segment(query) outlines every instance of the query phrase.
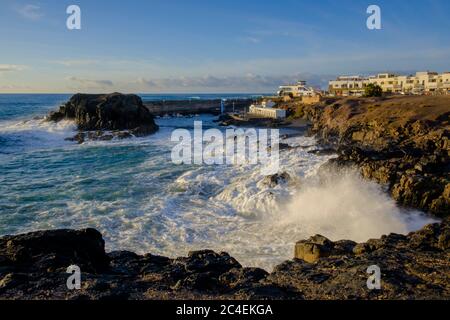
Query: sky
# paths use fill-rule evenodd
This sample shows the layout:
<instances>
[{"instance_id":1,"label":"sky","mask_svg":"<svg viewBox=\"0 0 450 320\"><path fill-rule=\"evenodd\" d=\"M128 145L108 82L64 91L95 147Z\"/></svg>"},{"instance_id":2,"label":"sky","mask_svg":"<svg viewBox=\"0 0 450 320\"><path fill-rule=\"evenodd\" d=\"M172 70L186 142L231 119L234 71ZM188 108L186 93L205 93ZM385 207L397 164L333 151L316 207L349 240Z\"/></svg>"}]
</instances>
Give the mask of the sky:
<instances>
[{"instance_id":1,"label":"sky","mask_svg":"<svg viewBox=\"0 0 450 320\"><path fill-rule=\"evenodd\" d=\"M275 92L280 84L302 79L315 86L326 87L327 82L338 75L370 74L386 71L401 73L430 70L439 72L450 71L450 1L446 0L339 0L263 0L127 0L35 0L0 0L0 93L29 93L120 92L150 93ZM382 30L369 30L366 25L368 5L377 4L381 10ZM81 30L68 30L66 7L77 4L81 10Z\"/></svg>"}]
</instances>

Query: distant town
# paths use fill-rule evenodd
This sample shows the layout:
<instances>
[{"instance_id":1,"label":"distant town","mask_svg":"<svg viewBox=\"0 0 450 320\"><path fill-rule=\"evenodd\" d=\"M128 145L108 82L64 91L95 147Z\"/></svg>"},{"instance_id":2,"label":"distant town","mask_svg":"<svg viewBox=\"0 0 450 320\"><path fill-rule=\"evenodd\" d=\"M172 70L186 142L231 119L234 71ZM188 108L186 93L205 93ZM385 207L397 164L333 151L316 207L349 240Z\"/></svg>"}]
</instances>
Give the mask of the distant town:
<instances>
[{"instance_id":1,"label":"distant town","mask_svg":"<svg viewBox=\"0 0 450 320\"><path fill-rule=\"evenodd\" d=\"M375 76L368 77L354 76L341 76L329 83L329 93L337 95L349 95L360 96L364 94L365 88L368 84L374 84L380 86L385 93L402 94L414 94L418 95L427 94L450 94L450 72L440 73L434 72L430 72L418 72L414 75L405 76L388 73L382 73Z\"/></svg>"},{"instance_id":2,"label":"distant town","mask_svg":"<svg viewBox=\"0 0 450 320\"><path fill-rule=\"evenodd\" d=\"M317 104L330 97L369 97L392 96L427 96L450 95L450 72L441 73L425 71L426 72L418 72L414 75L398 75L391 73L380 73L376 75L366 77L358 75L350 76L341 76L329 81L328 89L324 90L310 86L306 81L300 80L295 83L280 85L273 95L266 95L258 97L229 99L198 99L182 101L145 101L146 106L155 116L186 115L209 113L227 115L223 124L238 125L261 124L261 121L269 121L281 123L299 116L302 106ZM377 91L371 93L371 89Z\"/></svg>"},{"instance_id":3,"label":"distant town","mask_svg":"<svg viewBox=\"0 0 450 320\"><path fill-rule=\"evenodd\" d=\"M335 80L329 81L329 87L326 91L313 88L307 85L306 81L299 81L294 84L288 84L280 86L276 96L264 98L261 103L250 106L248 114L251 116L278 119L282 119L286 118L286 114L285 110L277 108L277 104L272 101L278 101L288 102L291 100L300 100L305 104L319 103L323 96L340 96L344 97L349 96L361 97L365 95L368 87L375 86L385 95L450 95L450 72L441 73L425 71L426 72L418 72L414 75L398 75L391 73L381 73L374 76L364 77L359 75L351 76L340 76Z\"/></svg>"},{"instance_id":4,"label":"distant town","mask_svg":"<svg viewBox=\"0 0 450 320\"><path fill-rule=\"evenodd\" d=\"M365 77L357 75L353 76L340 76L335 80L329 81L328 91L324 91L316 90L311 87L307 87L305 81L300 81L295 84L283 85L279 87L278 95L281 96L299 97L304 96L312 96L319 94L342 96L363 96L367 85L372 84L380 86L383 92L389 94L416 94L414 95L450 94L450 72L439 73L426 71L427 72L418 72L414 75L404 76L406 75L398 75L390 73L381 73L374 76Z\"/></svg>"}]
</instances>

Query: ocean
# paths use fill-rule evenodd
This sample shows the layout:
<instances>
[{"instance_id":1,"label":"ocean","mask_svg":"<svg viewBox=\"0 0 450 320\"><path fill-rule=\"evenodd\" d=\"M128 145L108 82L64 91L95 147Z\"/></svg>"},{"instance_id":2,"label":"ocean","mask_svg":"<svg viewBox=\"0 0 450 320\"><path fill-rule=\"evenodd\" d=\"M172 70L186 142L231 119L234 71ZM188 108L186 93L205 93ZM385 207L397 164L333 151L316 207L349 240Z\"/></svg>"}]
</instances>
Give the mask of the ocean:
<instances>
[{"instance_id":1,"label":"ocean","mask_svg":"<svg viewBox=\"0 0 450 320\"><path fill-rule=\"evenodd\" d=\"M219 129L212 114L192 117L157 118L160 131L148 137L108 141L89 141L80 145L64 139L75 135L75 125L68 120L56 124L46 122L43 116L69 99L70 95L31 95L0 95L0 235L14 234L45 229L66 228L95 228L102 232L108 250L130 250L141 254L150 253L173 257L183 256L192 250L209 249L228 252L245 266L262 267L269 271L278 263L292 258L295 242L319 233L333 240L347 239L363 241L392 232L405 233L415 230L434 220L418 211L399 208L380 185L361 179L354 170L319 174L318 168L333 156L307 153L317 147L313 137L299 136L287 139L288 144L300 147L280 152L281 172L286 172L293 178L289 183L275 186L267 185L258 165L249 164L233 165L177 165L171 162L171 133L178 128L194 129L194 121L203 121L204 127ZM145 100L178 100L247 97L254 95L191 95L140 95Z\"/></svg>"}]
</instances>

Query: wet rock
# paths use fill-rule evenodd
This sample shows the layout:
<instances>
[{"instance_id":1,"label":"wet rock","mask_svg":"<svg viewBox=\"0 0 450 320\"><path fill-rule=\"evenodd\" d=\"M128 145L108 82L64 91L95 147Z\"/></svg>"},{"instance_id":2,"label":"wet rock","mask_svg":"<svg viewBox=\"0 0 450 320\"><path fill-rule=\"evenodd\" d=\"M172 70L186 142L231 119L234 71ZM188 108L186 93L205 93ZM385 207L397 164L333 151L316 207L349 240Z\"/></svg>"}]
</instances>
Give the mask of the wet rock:
<instances>
[{"instance_id":1,"label":"wet rock","mask_svg":"<svg viewBox=\"0 0 450 320\"><path fill-rule=\"evenodd\" d=\"M293 147L288 144L284 143L279 143L279 151L288 150L293 149ZM267 149L270 151L270 148Z\"/></svg>"},{"instance_id":2,"label":"wet rock","mask_svg":"<svg viewBox=\"0 0 450 320\"><path fill-rule=\"evenodd\" d=\"M73 141L82 144L87 141L110 141L116 138L120 140L130 138L134 136L144 136L147 134L144 132L139 132L140 128L131 131L114 131L108 132L102 131L98 131L78 132L75 136L64 139L67 141Z\"/></svg>"},{"instance_id":3,"label":"wet rock","mask_svg":"<svg viewBox=\"0 0 450 320\"><path fill-rule=\"evenodd\" d=\"M336 150L332 148L325 148L321 149L317 149L309 151L308 152L308 153L316 155L332 155L336 153Z\"/></svg>"},{"instance_id":4,"label":"wet rock","mask_svg":"<svg viewBox=\"0 0 450 320\"><path fill-rule=\"evenodd\" d=\"M116 138L122 139L126 139L132 137L132 134L130 132L126 131L120 131L122 132L118 132L116 136L118 137Z\"/></svg>"},{"instance_id":5,"label":"wet rock","mask_svg":"<svg viewBox=\"0 0 450 320\"><path fill-rule=\"evenodd\" d=\"M64 139L67 141L71 141L76 142L79 144L83 144L85 142L86 134L82 132L80 132L75 135L75 136L68 138Z\"/></svg>"},{"instance_id":6,"label":"wet rock","mask_svg":"<svg viewBox=\"0 0 450 320\"><path fill-rule=\"evenodd\" d=\"M141 98L135 95L125 95L117 93L103 95L83 94L76 94L64 105L60 107L59 111L50 113L46 119L57 122L66 119L74 120L80 131L84 131L127 130L131 130L134 136L143 136L151 134L158 130L158 126L155 124L153 115L149 111L143 104ZM110 135L106 136L101 135L103 140L109 139ZM80 137L74 139L81 141Z\"/></svg>"},{"instance_id":7,"label":"wet rock","mask_svg":"<svg viewBox=\"0 0 450 320\"><path fill-rule=\"evenodd\" d=\"M265 177L263 181L264 184L272 188L276 187L278 185L290 182L291 181L291 177L288 173L284 172L280 173L279 173L268 176Z\"/></svg>"},{"instance_id":8,"label":"wet rock","mask_svg":"<svg viewBox=\"0 0 450 320\"><path fill-rule=\"evenodd\" d=\"M286 143L279 143L278 146L278 151L291 150L297 148L297 147L292 146ZM267 146L267 151L270 152L272 151L272 147L270 145L268 148Z\"/></svg>"}]
</instances>

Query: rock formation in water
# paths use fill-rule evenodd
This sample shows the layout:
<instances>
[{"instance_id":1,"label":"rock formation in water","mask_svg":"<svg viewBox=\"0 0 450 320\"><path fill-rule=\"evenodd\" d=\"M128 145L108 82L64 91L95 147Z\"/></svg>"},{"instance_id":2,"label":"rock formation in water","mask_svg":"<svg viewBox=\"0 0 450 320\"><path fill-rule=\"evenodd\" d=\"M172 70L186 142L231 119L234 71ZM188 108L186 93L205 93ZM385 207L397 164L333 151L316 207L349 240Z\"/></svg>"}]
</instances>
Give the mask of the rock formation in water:
<instances>
[{"instance_id":1,"label":"rock formation in water","mask_svg":"<svg viewBox=\"0 0 450 320\"><path fill-rule=\"evenodd\" d=\"M74 120L80 131L72 140L83 142L85 138L97 140L110 140L115 137L124 138L135 136L143 136L151 134L157 131L158 127L155 123L153 115L149 111L143 104L141 98L136 95L124 95L117 92L112 94L97 95L91 94L76 94L64 105L60 107L58 111L50 113L48 117L48 121L59 121L65 119ZM106 135L104 131L112 131ZM90 131L89 135L85 131Z\"/></svg>"},{"instance_id":2,"label":"rock formation in water","mask_svg":"<svg viewBox=\"0 0 450 320\"><path fill-rule=\"evenodd\" d=\"M186 257L172 259L151 254L141 255L124 251L105 253L105 244L100 233L93 229L44 231L0 238L0 299L208 299L212 298L251 299L450 299L450 225L448 219L440 224L433 224L406 236L393 234L359 244L349 241L333 242L319 235L297 243L295 253L297 258L280 264L270 273L258 268L244 268L236 260L226 253L218 253L208 250L192 252ZM381 290L371 290L367 287L368 267L376 264L381 269ZM70 265L77 265L81 271L81 289L69 290L66 284L70 274L65 272Z\"/></svg>"}]
</instances>

